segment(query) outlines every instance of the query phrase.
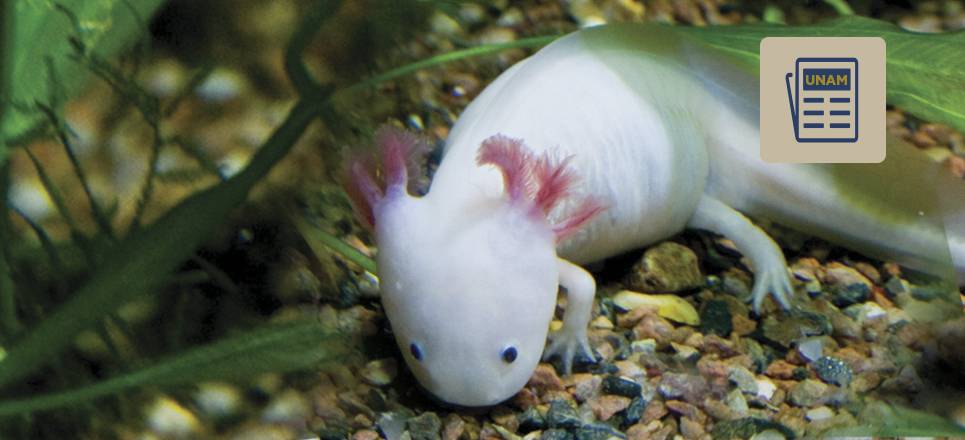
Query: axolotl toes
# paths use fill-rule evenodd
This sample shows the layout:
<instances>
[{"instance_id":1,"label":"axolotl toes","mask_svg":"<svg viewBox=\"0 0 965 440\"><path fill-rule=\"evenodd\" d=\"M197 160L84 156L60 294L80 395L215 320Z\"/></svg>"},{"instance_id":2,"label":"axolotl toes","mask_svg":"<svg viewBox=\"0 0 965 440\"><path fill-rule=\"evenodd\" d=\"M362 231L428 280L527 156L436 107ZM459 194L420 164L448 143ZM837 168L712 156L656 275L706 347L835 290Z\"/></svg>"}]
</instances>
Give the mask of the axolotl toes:
<instances>
[{"instance_id":1,"label":"axolotl toes","mask_svg":"<svg viewBox=\"0 0 965 440\"><path fill-rule=\"evenodd\" d=\"M410 169L421 149L418 138L396 129L383 129L376 137L382 151L380 185L362 161L350 164L350 191L361 214L374 228L383 304L404 359L423 387L443 401L464 406L490 406L513 396L525 385L542 357L561 356L567 375L577 353L592 356L586 333L596 288L594 277L580 266L665 239L687 228L708 230L731 239L750 262L754 273L752 300L756 311L769 294L783 309L791 306L794 291L780 246L743 214L766 217L872 255L921 268L947 267L965 282L965 196L937 224L921 212L934 206L917 206L927 184L921 176L936 172L925 158L890 145L886 163L849 168L763 163L759 156L757 74L735 68L695 44L650 26L628 25L587 29L565 36L504 72L469 105L450 132L442 161L425 196L417 197L407 191ZM548 335L560 286L568 299L561 329ZM910 197L888 196L892 186Z\"/></svg>"}]
</instances>

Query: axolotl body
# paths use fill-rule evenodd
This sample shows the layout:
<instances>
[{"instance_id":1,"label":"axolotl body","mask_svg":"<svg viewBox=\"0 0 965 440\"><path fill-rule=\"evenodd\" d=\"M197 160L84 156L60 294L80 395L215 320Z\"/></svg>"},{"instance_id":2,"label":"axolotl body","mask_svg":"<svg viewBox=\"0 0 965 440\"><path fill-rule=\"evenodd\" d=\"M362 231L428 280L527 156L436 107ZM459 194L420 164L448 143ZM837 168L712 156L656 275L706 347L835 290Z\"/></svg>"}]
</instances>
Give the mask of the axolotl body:
<instances>
[{"instance_id":1,"label":"axolotl body","mask_svg":"<svg viewBox=\"0 0 965 440\"><path fill-rule=\"evenodd\" d=\"M578 352L592 356L586 333L596 287L593 276L580 266L671 237L686 228L704 229L730 238L750 262L754 273L753 302L757 310L769 292L784 309L790 306L793 290L783 253L772 239L740 212L770 218L874 255L927 269L951 260L958 277L965 279L965 236L942 232L965 230L962 202L936 222L935 205L924 202L928 176L936 172L926 159L890 146L886 163L840 167L762 163L759 154L757 73L743 70L686 40L651 26L625 25L586 29L561 38L503 73L472 102L449 133L442 161L425 196L415 197L407 191L409 169L419 141L406 133L390 130L381 132L383 189L359 161L350 168L357 204L374 227L383 304L402 354L420 383L440 400L464 406L489 406L511 397L523 387L543 356L560 355L567 371ZM566 290L567 302L561 329L548 335L560 286Z\"/></svg>"}]
</instances>

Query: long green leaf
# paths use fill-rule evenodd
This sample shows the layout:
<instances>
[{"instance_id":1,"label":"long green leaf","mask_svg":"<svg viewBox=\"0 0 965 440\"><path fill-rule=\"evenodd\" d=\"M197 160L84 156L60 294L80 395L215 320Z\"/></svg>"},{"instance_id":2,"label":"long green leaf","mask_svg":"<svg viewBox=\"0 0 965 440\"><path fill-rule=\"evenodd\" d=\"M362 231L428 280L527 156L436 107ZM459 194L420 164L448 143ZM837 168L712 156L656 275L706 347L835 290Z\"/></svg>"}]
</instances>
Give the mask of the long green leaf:
<instances>
[{"instance_id":1,"label":"long green leaf","mask_svg":"<svg viewBox=\"0 0 965 440\"><path fill-rule=\"evenodd\" d=\"M42 119L43 115L31 110L36 101L47 102L51 94L51 80L56 79L58 90L69 95L79 90L89 76L87 69L70 56L73 52L68 38L75 36L88 48L101 57L107 57L123 49L141 32L155 10L162 4L163 0L18 0L3 3L12 5L14 17L12 29L13 39L12 51L4 53L0 65L10 69L12 87L8 95L0 95L0 102L7 110L5 117L0 121L0 143L21 137L33 130ZM71 14L76 18L76 23L72 23Z\"/></svg>"},{"instance_id":2,"label":"long green leaf","mask_svg":"<svg viewBox=\"0 0 965 440\"><path fill-rule=\"evenodd\" d=\"M146 367L120 376L68 391L13 400L0 401L0 417L50 409L74 404L144 386L170 386L210 380L226 380L239 379L266 372L286 372L315 367L323 363L336 361L352 355L345 337L338 335L314 319L271 325L188 351L166 359L151 363Z\"/></svg>"},{"instance_id":3,"label":"long green leaf","mask_svg":"<svg viewBox=\"0 0 965 440\"><path fill-rule=\"evenodd\" d=\"M815 25L792 27L768 24L708 27L674 27L670 29L692 36L721 51L735 55L756 69L759 63L759 43L766 36L798 36L881 37L886 41L887 81L887 102L898 106L925 120L945 123L961 131L965 131L965 31L936 34L924 34L909 32L889 23L857 16L846 16Z\"/></svg>"}]
</instances>

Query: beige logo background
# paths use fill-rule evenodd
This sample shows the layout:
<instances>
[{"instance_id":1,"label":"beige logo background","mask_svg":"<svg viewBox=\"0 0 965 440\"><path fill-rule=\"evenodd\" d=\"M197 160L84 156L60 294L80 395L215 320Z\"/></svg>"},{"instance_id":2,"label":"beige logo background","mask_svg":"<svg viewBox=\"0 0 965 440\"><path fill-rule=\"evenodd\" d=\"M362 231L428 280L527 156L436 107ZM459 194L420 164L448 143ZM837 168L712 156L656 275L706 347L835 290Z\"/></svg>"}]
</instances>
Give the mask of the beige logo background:
<instances>
[{"instance_id":1,"label":"beige logo background","mask_svg":"<svg viewBox=\"0 0 965 440\"><path fill-rule=\"evenodd\" d=\"M886 108L885 85L885 42L881 37L767 37L760 42L760 149L762 161L783 163L878 163L884 160L886 152L885 114ZM839 90L814 90L801 92L794 80L805 81L798 70L827 68L839 73L850 63L813 61L797 63L798 58L857 58L857 72L851 86L857 86L857 99L850 103L831 103L829 97L845 97L851 92ZM849 122L847 116L829 116L830 110L837 110L834 114L843 114L842 110L852 110L851 119L857 114L857 140L853 142L798 142L787 95L786 76L789 72L794 75L789 79L793 102L798 114L798 133L802 139L850 138L847 128L830 128L835 121L834 127L842 127ZM802 97L814 97L810 103L802 103ZM809 110L809 116L804 116L804 110Z\"/></svg>"}]
</instances>

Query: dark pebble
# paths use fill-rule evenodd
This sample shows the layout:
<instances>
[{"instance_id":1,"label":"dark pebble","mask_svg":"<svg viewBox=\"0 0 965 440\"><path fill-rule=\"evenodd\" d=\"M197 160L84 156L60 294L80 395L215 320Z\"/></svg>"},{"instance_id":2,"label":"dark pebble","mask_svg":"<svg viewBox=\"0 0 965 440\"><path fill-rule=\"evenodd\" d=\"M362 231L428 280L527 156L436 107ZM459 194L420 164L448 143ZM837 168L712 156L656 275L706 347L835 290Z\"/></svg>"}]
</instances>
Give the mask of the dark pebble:
<instances>
[{"instance_id":1,"label":"dark pebble","mask_svg":"<svg viewBox=\"0 0 965 440\"><path fill-rule=\"evenodd\" d=\"M538 430L541 430L545 428L545 421L543 417L535 407L532 407L517 416L519 423L519 432L523 434Z\"/></svg>"},{"instance_id":2,"label":"dark pebble","mask_svg":"<svg viewBox=\"0 0 965 440\"><path fill-rule=\"evenodd\" d=\"M716 424L711 432L712 437L716 439L749 438L758 433L770 429L776 430L789 439L795 439L794 432L790 429L782 424L759 418L748 417L740 419L725 421L721 421Z\"/></svg>"},{"instance_id":3,"label":"dark pebble","mask_svg":"<svg viewBox=\"0 0 965 440\"><path fill-rule=\"evenodd\" d=\"M350 437L351 432L348 428L340 427L325 427L320 429L317 433L319 440L343 440Z\"/></svg>"},{"instance_id":4,"label":"dark pebble","mask_svg":"<svg viewBox=\"0 0 965 440\"><path fill-rule=\"evenodd\" d=\"M726 302L722 300L709 300L700 312L701 329L704 334L714 334L727 338L732 330L732 317L730 311Z\"/></svg>"},{"instance_id":5,"label":"dark pebble","mask_svg":"<svg viewBox=\"0 0 965 440\"><path fill-rule=\"evenodd\" d=\"M633 425L639 422L642 418L648 402L641 395L633 399L628 407L624 411L624 415L623 426L626 427Z\"/></svg>"},{"instance_id":6,"label":"dark pebble","mask_svg":"<svg viewBox=\"0 0 965 440\"><path fill-rule=\"evenodd\" d=\"M406 423L407 428L413 440L441 440L440 432L442 427L441 419L433 412L427 412L415 417L408 419Z\"/></svg>"},{"instance_id":7,"label":"dark pebble","mask_svg":"<svg viewBox=\"0 0 965 440\"><path fill-rule=\"evenodd\" d=\"M813 365L816 372L817 376L827 383L847 387L850 383L853 377L853 371L845 362L837 358L825 356L817 360Z\"/></svg>"},{"instance_id":8,"label":"dark pebble","mask_svg":"<svg viewBox=\"0 0 965 440\"><path fill-rule=\"evenodd\" d=\"M831 296L832 303L839 308L843 308L848 306L866 301L869 298L871 291L868 285L861 283L854 283L843 287L835 287L832 292Z\"/></svg>"},{"instance_id":9,"label":"dark pebble","mask_svg":"<svg viewBox=\"0 0 965 440\"><path fill-rule=\"evenodd\" d=\"M546 423L549 428L573 429L581 426L582 422L576 410L564 400L553 400L546 415Z\"/></svg>"},{"instance_id":10,"label":"dark pebble","mask_svg":"<svg viewBox=\"0 0 965 440\"><path fill-rule=\"evenodd\" d=\"M796 367L792 372L792 379L799 381L807 379L811 376L809 372L806 367Z\"/></svg>"},{"instance_id":11,"label":"dark pebble","mask_svg":"<svg viewBox=\"0 0 965 440\"><path fill-rule=\"evenodd\" d=\"M602 382L602 391L607 394L619 395L630 398L634 398L640 396L642 389L641 385L631 380L615 376L606 376Z\"/></svg>"},{"instance_id":12,"label":"dark pebble","mask_svg":"<svg viewBox=\"0 0 965 440\"><path fill-rule=\"evenodd\" d=\"M900 278L896 277L892 277L885 283L884 287L887 294L893 298L899 294L907 292L907 286Z\"/></svg>"},{"instance_id":13,"label":"dark pebble","mask_svg":"<svg viewBox=\"0 0 965 440\"><path fill-rule=\"evenodd\" d=\"M376 388L371 388L366 395L365 401L366 405L374 411L379 412L386 411L387 409L386 398L383 392Z\"/></svg>"},{"instance_id":14,"label":"dark pebble","mask_svg":"<svg viewBox=\"0 0 965 440\"><path fill-rule=\"evenodd\" d=\"M576 373L590 372L594 374L600 374L598 371L601 367L607 364L600 365L597 361L598 354L594 351L594 358L590 358L583 354L581 349L579 350L577 355L573 357L572 372ZM556 370L560 372L564 371L564 362L560 356L554 356L550 361Z\"/></svg>"},{"instance_id":15,"label":"dark pebble","mask_svg":"<svg viewBox=\"0 0 965 440\"><path fill-rule=\"evenodd\" d=\"M606 440L616 438L625 439L626 435L614 429L609 425L601 423L596 423L592 424L588 424L578 429L575 434L575 440Z\"/></svg>"},{"instance_id":16,"label":"dark pebble","mask_svg":"<svg viewBox=\"0 0 965 440\"><path fill-rule=\"evenodd\" d=\"M570 433L562 429L549 429L545 431L544 430L540 438L542 440L573 440L574 436Z\"/></svg>"},{"instance_id":17,"label":"dark pebble","mask_svg":"<svg viewBox=\"0 0 965 440\"><path fill-rule=\"evenodd\" d=\"M601 362L594 365L587 371L595 375L601 375L614 374L619 372L619 368L615 364L608 362Z\"/></svg>"}]
</instances>

